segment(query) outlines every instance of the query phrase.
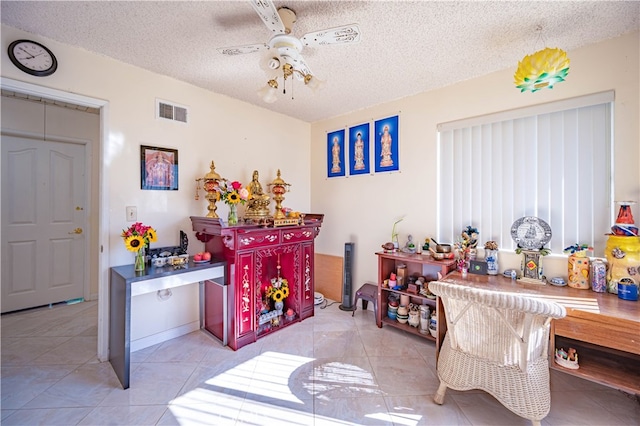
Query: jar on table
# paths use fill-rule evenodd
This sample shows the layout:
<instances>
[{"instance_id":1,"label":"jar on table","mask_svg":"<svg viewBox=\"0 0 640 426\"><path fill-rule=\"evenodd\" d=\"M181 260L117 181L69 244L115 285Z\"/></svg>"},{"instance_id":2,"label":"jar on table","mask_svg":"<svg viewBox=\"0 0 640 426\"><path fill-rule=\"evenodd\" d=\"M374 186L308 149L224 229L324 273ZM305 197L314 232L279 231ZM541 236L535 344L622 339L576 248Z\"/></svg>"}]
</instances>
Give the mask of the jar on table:
<instances>
[{"instance_id":1,"label":"jar on table","mask_svg":"<svg viewBox=\"0 0 640 426\"><path fill-rule=\"evenodd\" d=\"M499 270L498 261L498 250L485 249L485 260L487 264L487 275L497 275Z\"/></svg>"},{"instance_id":2,"label":"jar on table","mask_svg":"<svg viewBox=\"0 0 640 426\"><path fill-rule=\"evenodd\" d=\"M568 259L568 286L579 289L587 289L591 288L589 279L590 261L586 254L586 250L581 250L570 255Z\"/></svg>"},{"instance_id":3,"label":"jar on table","mask_svg":"<svg viewBox=\"0 0 640 426\"><path fill-rule=\"evenodd\" d=\"M622 236L610 235L605 246L605 255L608 263L607 278L607 291L614 294L618 294L619 283L624 279L623 286L627 280L631 282L637 287L640 283L640 276L638 272L638 266L640 266L640 237L636 236Z\"/></svg>"},{"instance_id":4,"label":"jar on table","mask_svg":"<svg viewBox=\"0 0 640 426\"><path fill-rule=\"evenodd\" d=\"M591 264L590 278L591 282L591 287L592 291L597 292L606 292L606 265L603 261L599 259L595 259Z\"/></svg>"}]
</instances>

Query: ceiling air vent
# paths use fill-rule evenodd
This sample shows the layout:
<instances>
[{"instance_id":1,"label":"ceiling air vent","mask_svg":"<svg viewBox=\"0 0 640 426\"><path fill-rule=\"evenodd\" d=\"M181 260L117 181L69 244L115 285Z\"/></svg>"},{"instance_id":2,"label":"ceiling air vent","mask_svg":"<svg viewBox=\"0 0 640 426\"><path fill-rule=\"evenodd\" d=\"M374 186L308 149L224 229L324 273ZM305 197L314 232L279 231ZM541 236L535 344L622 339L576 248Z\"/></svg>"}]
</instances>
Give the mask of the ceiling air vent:
<instances>
[{"instance_id":1,"label":"ceiling air vent","mask_svg":"<svg viewBox=\"0 0 640 426\"><path fill-rule=\"evenodd\" d=\"M185 123L187 123L188 112L188 108L185 106L178 105L174 103L167 101L156 99L156 118L163 119Z\"/></svg>"}]
</instances>

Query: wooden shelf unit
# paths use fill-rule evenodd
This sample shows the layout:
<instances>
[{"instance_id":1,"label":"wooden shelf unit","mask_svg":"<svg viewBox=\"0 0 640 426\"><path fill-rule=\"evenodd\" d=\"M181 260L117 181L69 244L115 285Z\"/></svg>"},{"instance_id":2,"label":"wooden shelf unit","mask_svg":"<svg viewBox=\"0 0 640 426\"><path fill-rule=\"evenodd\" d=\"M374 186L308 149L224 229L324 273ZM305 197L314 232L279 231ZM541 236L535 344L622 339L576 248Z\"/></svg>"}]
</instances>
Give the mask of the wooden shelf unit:
<instances>
[{"instance_id":1,"label":"wooden shelf unit","mask_svg":"<svg viewBox=\"0 0 640 426\"><path fill-rule=\"evenodd\" d=\"M382 288L382 299L385 300L385 313L381 317L381 323L386 324L413 334L435 341L436 339L428 332L425 334L420 333L420 327L415 327L411 326L407 323L403 324L394 319L389 318L386 313L388 307L388 303L386 303L389 293L395 293L399 295L405 294L410 296L411 303L422 305L422 304L429 305L431 312L435 311L437 305L436 300L427 298L422 296L399 291L395 291L387 288ZM381 324L377 324L380 328Z\"/></svg>"},{"instance_id":2,"label":"wooden shelf unit","mask_svg":"<svg viewBox=\"0 0 640 426\"><path fill-rule=\"evenodd\" d=\"M429 305L432 311L438 309L438 302L434 299L430 299L419 294L415 294L383 287L384 280L389 278L390 274L397 272L398 265L406 265L407 276L417 277L422 276L426 278L427 282L438 280L438 273L444 276L455 270L456 260L437 260L426 254L389 253L378 252L378 295L378 312L376 320L377 325L380 329L385 324L436 342L437 348L444 337L444 333L438 331L436 339L429 334L421 334L418 327L413 327L408 324L403 324L388 317L388 299L389 293L395 293L399 295L409 295L411 303Z\"/></svg>"}]
</instances>

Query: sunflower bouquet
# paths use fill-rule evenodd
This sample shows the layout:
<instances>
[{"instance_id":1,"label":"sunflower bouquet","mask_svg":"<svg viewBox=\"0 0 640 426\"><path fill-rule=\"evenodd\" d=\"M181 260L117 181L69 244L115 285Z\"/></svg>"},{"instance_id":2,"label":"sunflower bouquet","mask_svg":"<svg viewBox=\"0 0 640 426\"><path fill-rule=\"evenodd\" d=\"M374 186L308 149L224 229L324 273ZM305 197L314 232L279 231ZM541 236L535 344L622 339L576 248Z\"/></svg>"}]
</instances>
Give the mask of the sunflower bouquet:
<instances>
[{"instance_id":1,"label":"sunflower bouquet","mask_svg":"<svg viewBox=\"0 0 640 426\"><path fill-rule=\"evenodd\" d=\"M127 229L123 230L121 235L124 239L126 249L132 252L138 252L152 242L156 242L157 238L156 231L150 226L146 226L139 222L136 222Z\"/></svg>"},{"instance_id":2,"label":"sunflower bouquet","mask_svg":"<svg viewBox=\"0 0 640 426\"><path fill-rule=\"evenodd\" d=\"M155 242L157 239L156 231L152 227L144 225L140 222L136 222L127 229L123 230L121 236L124 238L125 246L129 251L136 253L134 267L136 271L144 271L145 267L145 252L144 248L148 246L150 242Z\"/></svg>"},{"instance_id":3,"label":"sunflower bouquet","mask_svg":"<svg viewBox=\"0 0 640 426\"><path fill-rule=\"evenodd\" d=\"M241 183L237 181L231 181L224 179L219 182L217 189L220 199L229 205L236 205L239 203L244 204L248 200L249 196L249 191L245 188L243 188Z\"/></svg>"},{"instance_id":4,"label":"sunflower bouquet","mask_svg":"<svg viewBox=\"0 0 640 426\"><path fill-rule=\"evenodd\" d=\"M267 299L271 299L275 302L281 302L288 297L290 293L287 279L278 277L279 278L272 278L269 283L265 285L264 294Z\"/></svg>"}]
</instances>

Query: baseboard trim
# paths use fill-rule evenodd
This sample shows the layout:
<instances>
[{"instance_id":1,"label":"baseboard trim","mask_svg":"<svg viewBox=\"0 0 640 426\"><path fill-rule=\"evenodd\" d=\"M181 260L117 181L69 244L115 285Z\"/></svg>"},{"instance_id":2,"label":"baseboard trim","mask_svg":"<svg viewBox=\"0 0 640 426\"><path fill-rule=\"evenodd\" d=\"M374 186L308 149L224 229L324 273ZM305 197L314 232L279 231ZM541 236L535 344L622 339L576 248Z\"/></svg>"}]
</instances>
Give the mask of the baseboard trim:
<instances>
[{"instance_id":1,"label":"baseboard trim","mask_svg":"<svg viewBox=\"0 0 640 426\"><path fill-rule=\"evenodd\" d=\"M200 326L199 320L155 334L138 339L130 342L130 352L134 352L187 334L199 330Z\"/></svg>"}]
</instances>

